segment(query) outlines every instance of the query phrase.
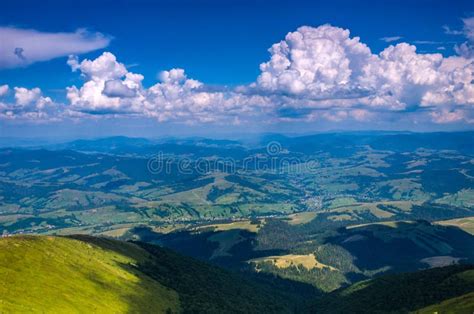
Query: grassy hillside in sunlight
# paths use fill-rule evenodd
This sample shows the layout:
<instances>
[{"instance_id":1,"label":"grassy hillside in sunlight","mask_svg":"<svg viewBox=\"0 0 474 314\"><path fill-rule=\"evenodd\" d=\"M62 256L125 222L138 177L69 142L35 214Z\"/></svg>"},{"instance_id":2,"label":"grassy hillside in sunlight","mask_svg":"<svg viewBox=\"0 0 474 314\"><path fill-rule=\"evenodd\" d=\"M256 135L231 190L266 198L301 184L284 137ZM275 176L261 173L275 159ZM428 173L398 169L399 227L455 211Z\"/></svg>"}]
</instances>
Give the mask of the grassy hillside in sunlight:
<instances>
[{"instance_id":1,"label":"grassy hillside in sunlight","mask_svg":"<svg viewBox=\"0 0 474 314\"><path fill-rule=\"evenodd\" d=\"M81 235L67 237L39 236L14 236L0 239L0 313L17 312L67 313L78 312L113 313L202 313L259 313L263 311L271 313L288 313L293 306L290 299L285 296L285 292L276 291L273 287L245 279L238 275L193 259L182 256L160 247L143 243L133 243Z\"/></svg>"},{"instance_id":2,"label":"grassy hillside in sunlight","mask_svg":"<svg viewBox=\"0 0 474 314\"><path fill-rule=\"evenodd\" d=\"M454 314L461 313L471 314L474 308L474 292L446 300L437 304L433 305L427 307L416 311L416 313L423 314L444 313Z\"/></svg>"},{"instance_id":3,"label":"grassy hillside in sunlight","mask_svg":"<svg viewBox=\"0 0 474 314\"><path fill-rule=\"evenodd\" d=\"M179 301L177 293L154 280L137 269L137 265L150 259L150 254L134 244L116 242L103 240L107 247L102 247L96 243L83 242L75 239L56 237L23 236L0 239L0 277L2 281L0 288L0 311L25 312L37 311L60 312L74 312L79 309L85 312L136 312L139 308L140 312L164 312L169 309L175 312L179 310Z\"/></svg>"}]
</instances>

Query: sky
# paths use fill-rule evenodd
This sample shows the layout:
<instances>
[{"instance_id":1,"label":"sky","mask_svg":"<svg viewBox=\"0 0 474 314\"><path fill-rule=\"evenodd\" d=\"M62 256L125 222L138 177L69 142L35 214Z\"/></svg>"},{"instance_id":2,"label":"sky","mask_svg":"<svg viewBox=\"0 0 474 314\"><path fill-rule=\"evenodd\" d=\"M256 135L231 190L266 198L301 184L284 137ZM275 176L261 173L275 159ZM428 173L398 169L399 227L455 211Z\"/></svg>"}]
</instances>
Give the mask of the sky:
<instances>
[{"instance_id":1,"label":"sky","mask_svg":"<svg viewBox=\"0 0 474 314\"><path fill-rule=\"evenodd\" d=\"M306 133L331 130L398 130L433 131L472 130L474 125L474 1L468 1L214 1L12 1L4 0L0 17L0 137L94 137L117 135L156 137L174 135L222 135L251 132Z\"/></svg>"}]
</instances>

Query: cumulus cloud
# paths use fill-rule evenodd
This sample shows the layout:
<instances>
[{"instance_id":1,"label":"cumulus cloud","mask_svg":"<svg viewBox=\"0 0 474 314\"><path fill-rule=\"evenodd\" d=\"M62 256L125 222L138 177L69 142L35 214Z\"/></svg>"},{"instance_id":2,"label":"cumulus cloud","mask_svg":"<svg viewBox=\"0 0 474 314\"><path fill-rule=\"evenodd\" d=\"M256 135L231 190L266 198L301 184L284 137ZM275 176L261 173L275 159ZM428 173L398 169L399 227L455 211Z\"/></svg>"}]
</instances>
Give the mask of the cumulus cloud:
<instances>
[{"instance_id":1,"label":"cumulus cloud","mask_svg":"<svg viewBox=\"0 0 474 314\"><path fill-rule=\"evenodd\" d=\"M441 54L417 54L415 46L404 43L400 43L395 46L390 46L383 51L371 62L364 66L364 74L359 78L361 83L364 87L372 90L376 101L368 103L372 105L383 106L395 109L404 109L408 106L414 106L420 103L421 99L426 92L428 90L437 84L440 78L439 68L442 64L443 58Z\"/></svg>"},{"instance_id":2,"label":"cumulus cloud","mask_svg":"<svg viewBox=\"0 0 474 314\"><path fill-rule=\"evenodd\" d=\"M455 45L454 49L458 54L467 58L471 58L474 57L474 17L470 17L466 18L462 18L463 26L461 30L453 29L448 26L449 25L444 25L443 27L445 34L458 36L463 35L467 40L461 44Z\"/></svg>"},{"instance_id":3,"label":"cumulus cloud","mask_svg":"<svg viewBox=\"0 0 474 314\"><path fill-rule=\"evenodd\" d=\"M463 23L463 28L462 33L467 39L467 41L461 44L456 46L455 49L458 54L467 58L473 58L474 56L474 17L469 17L471 18L466 18L462 19Z\"/></svg>"},{"instance_id":4,"label":"cumulus cloud","mask_svg":"<svg viewBox=\"0 0 474 314\"><path fill-rule=\"evenodd\" d=\"M41 90L38 88L29 89L21 87L15 87L14 90L15 90L15 94L16 104L21 105L19 106L24 106L28 105L37 100L41 97Z\"/></svg>"},{"instance_id":5,"label":"cumulus cloud","mask_svg":"<svg viewBox=\"0 0 474 314\"><path fill-rule=\"evenodd\" d=\"M466 18L462 19L464 25L463 28L463 32L467 39L472 42L474 41L474 17L468 17L470 18Z\"/></svg>"},{"instance_id":6,"label":"cumulus cloud","mask_svg":"<svg viewBox=\"0 0 474 314\"><path fill-rule=\"evenodd\" d=\"M256 95L244 95L231 91L214 91L211 89L206 89L203 83L187 77L183 69L173 69L169 71L164 71L160 73L159 77L161 81L148 89L145 104L147 115L156 118L160 121L175 120L180 119L188 123L202 122L206 123L210 122L223 123L239 123L243 120L251 118L259 111L263 110L267 103L264 97Z\"/></svg>"},{"instance_id":7,"label":"cumulus cloud","mask_svg":"<svg viewBox=\"0 0 474 314\"><path fill-rule=\"evenodd\" d=\"M4 96L5 95L9 92L9 87L6 83L5 85L0 85L0 97Z\"/></svg>"},{"instance_id":8,"label":"cumulus cloud","mask_svg":"<svg viewBox=\"0 0 474 314\"><path fill-rule=\"evenodd\" d=\"M106 81L104 87L103 94L109 97L122 97L126 98L129 97L133 97L136 95L136 91L132 88L130 88L121 80L109 80L111 81Z\"/></svg>"},{"instance_id":9,"label":"cumulus cloud","mask_svg":"<svg viewBox=\"0 0 474 314\"><path fill-rule=\"evenodd\" d=\"M77 55L69 55L68 57L67 64L72 68L70 69L74 72L76 72L80 67L79 59Z\"/></svg>"},{"instance_id":10,"label":"cumulus cloud","mask_svg":"<svg viewBox=\"0 0 474 314\"><path fill-rule=\"evenodd\" d=\"M30 89L22 87L14 87L14 102L4 102L0 101L0 119L15 120L29 120L35 122L55 121L59 119L60 113L63 109L61 105L54 103L50 97L43 96L42 91L37 87ZM5 85L0 87L0 92Z\"/></svg>"},{"instance_id":11,"label":"cumulus cloud","mask_svg":"<svg viewBox=\"0 0 474 314\"><path fill-rule=\"evenodd\" d=\"M144 76L136 74L129 73L124 65L118 62L113 54L106 52L94 60L83 60L80 64L76 58L72 57L68 58L68 63L74 71L78 69L86 80L82 87L78 88L74 86L67 88L67 96L71 105L71 110L100 114L103 113L138 112L140 104L138 100L140 97L141 82Z\"/></svg>"},{"instance_id":12,"label":"cumulus cloud","mask_svg":"<svg viewBox=\"0 0 474 314\"><path fill-rule=\"evenodd\" d=\"M99 115L122 114L135 115L153 118L159 121L178 121L186 123L236 121L236 117L241 114L251 116L254 110L264 103L260 95L248 96L231 91L214 91L205 87L203 83L187 77L183 69L172 69L168 71L162 71L158 76L159 82L148 88L143 87L142 82L144 76L128 71L124 64L120 63L113 54L106 52L94 60L84 60L80 63L76 57L69 57L68 63L73 70L78 70L85 79L84 84L80 87L72 86L67 88L67 97L71 104L69 109L79 112Z\"/></svg>"},{"instance_id":13,"label":"cumulus cloud","mask_svg":"<svg viewBox=\"0 0 474 314\"><path fill-rule=\"evenodd\" d=\"M80 29L72 33L54 33L42 32L31 29L24 29L12 27L0 27L0 36L2 43L0 46L0 69L5 68L11 68L25 66L36 62L49 60L71 54L80 54L107 47L111 38L100 33L93 33L84 29Z\"/></svg>"},{"instance_id":14,"label":"cumulus cloud","mask_svg":"<svg viewBox=\"0 0 474 314\"><path fill-rule=\"evenodd\" d=\"M474 57L460 50L458 55L446 57L438 53L427 54L418 52L415 45L404 43L389 46L376 55L359 37L351 36L349 30L327 25L317 27L299 27L269 49L270 59L260 65L260 73L253 84L233 88L208 86L202 82L188 77L184 70L177 68L160 72L157 83L149 87L143 86L144 75L131 72L111 52L105 52L95 59L80 60L76 55L69 55L67 64L84 79L83 85L67 87L68 106L56 105L38 89L14 88L16 112L42 112L49 118L55 114L62 118L114 116L125 115L152 118L160 122L171 121L189 123L209 123L236 124L251 121L267 122L292 121L315 122L325 120L335 123L348 120L361 122L388 119L412 118L422 121L430 119L435 123L474 123ZM468 41L472 39L470 20L465 20L464 33Z\"/></svg>"},{"instance_id":15,"label":"cumulus cloud","mask_svg":"<svg viewBox=\"0 0 474 314\"><path fill-rule=\"evenodd\" d=\"M464 121L468 123L474 123L474 119L470 118L470 113L468 112L469 111L456 109L454 110L443 109L439 111L431 112L430 114L434 122L443 124Z\"/></svg>"},{"instance_id":16,"label":"cumulus cloud","mask_svg":"<svg viewBox=\"0 0 474 314\"><path fill-rule=\"evenodd\" d=\"M358 78L362 73L363 65L368 63L373 56L370 50L365 44L361 43L358 37L350 38L349 31L327 25L316 28L301 26L296 32L289 33L281 43L274 44L270 50L271 56L269 61L260 65L261 73L257 79L257 86L267 91L296 95L304 95L308 97L318 98L322 95L333 95L336 90L341 92L348 89L354 89L357 85Z\"/></svg>"},{"instance_id":17,"label":"cumulus cloud","mask_svg":"<svg viewBox=\"0 0 474 314\"><path fill-rule=\"evenodd\" d=\"M415 46L405 43L389 46L378 54L373 54L367 46L357 37L350 37L350 31L328 25L324 25L316 28L302 27L286 36L284 40L272 46L270 50L270 60L260 65L261 73L252 87L254 91L267 95L281 95L285 107L320 109L330 103L333 111L320 115L331 121L339 121L353 116L346 110L340 108L363 107L363 112L374 111L412 111L422 107L436 107L431 109L442 112L453 112L445 107L456 106L473 106L474 59L464 54L447 58L439 54L424 54L418 53ZM469 21L465 20L465 29L470 29ZM442 122L438 117L434 122ZM469 31L465 30L468 39Z\"/></svg>"}]
</instances>

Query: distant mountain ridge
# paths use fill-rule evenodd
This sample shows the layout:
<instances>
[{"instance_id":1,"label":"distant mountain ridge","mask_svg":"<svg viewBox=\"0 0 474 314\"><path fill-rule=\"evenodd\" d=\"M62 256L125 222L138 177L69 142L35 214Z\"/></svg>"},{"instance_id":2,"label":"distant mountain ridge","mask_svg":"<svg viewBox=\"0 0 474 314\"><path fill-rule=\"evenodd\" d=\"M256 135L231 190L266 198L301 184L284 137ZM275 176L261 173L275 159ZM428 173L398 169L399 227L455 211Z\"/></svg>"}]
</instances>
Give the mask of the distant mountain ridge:
<instances>
[{"instance_id":1,"label":"distant mountain ridge","mask_svg":"<svg viewBox=\"0 0 474 314\"><path fill-rule=\"evenodd\" d=\"M422 147L428 149L450 149L473 153L474 131L432 132L386 131L335 131L301 135L289 135L274 133L260 134L234 139L214 139L210 137L172 137L156 138L117 136L104 137L93 139L80 139L69 141L65 141L42 139L28 139L0 138L0 147L43 147L57 150L66 149L103 152L110 151L143 148L163 144L198 145L216 145L222 147L227 145L240 146L250 149L265 145L273 141L279 142L287 148L301 150L304 143L313 150L331 147L331 143L338 147L342 147L368 145L375 149L384 149L402 151L408 151ZM53 141L57 143L47 143Z\"/></svg>"},{"instance_id":2,"label":"distant mountain ridge","mask_svg":"<svg viewBox=\"0 0 474 314\"><path fill-rule=\"evenodd\" d=\"M284 215L296 212L329 210L332 214L324 213L330 221L349 220L359 223L387 219L417 219L421 214L434 219L460 218L473 215L474 175L473 150L474 132L443 133L348 132L344 133L327 133L296 137L271 134L251 144L230 140L213 140L200 138L151 140L140 138L115 137L93 140L81 140L59 145L39 148L0 148L0 214L4 218L0 224L0 232L39 232L67 228L85 228L104 231L119 224L160 223L180 221L240 218L264 215ZM158 171L149 168L155 161L167 166ZM222 161L231 162L231 167L225 168ZM269 152L269 142L277 150ZM104 214L91 216L89 211ZM429 213L432 208L437 217Z\"/></svg>"}]
</instances>

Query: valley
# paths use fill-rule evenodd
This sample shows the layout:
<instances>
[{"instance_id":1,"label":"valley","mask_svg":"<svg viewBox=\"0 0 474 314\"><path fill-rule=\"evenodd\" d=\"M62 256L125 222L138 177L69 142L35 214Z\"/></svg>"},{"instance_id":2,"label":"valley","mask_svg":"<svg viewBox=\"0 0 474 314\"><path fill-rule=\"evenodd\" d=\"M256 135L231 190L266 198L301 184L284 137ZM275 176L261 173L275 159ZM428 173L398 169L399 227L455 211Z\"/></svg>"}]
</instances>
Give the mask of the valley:
<instances>
[{"instance_id":1,"label":"valley","mask_svg":"<svg viewBox=\"0 0 474 314\"><path fill-rule=\"evenodd\" d=\"M416 133L372 134L344 133L324 134L294 138L274 135L263 136L257 143L201 139L157 140L118 138L74 142L43 147L15 148L0 148L0 232L4 234L29 233L56 233L119 234L127 228L143 224L158 228L168 229L173 226L190 225L206 222L254 217L275 217L307 212L331 223L353 224L384 220L417 219L438 220L460 218L473 215L474 168L472 143L473 133L434 133L422 135ZM276 152L269 153L269 143L278 143ZM163 166L160 172L152 169L154 164ZM337 146L330 145L333 141L341 144ZM400 144L404 139L407 143L405 147ZM392 142L393 148L387 147Z\"/></svg>"},{"instance_id":2,"label":"valley","mask_svg":"<svg viewBox=\"0 0 474 314\"><path fill-rule=\"evenodd\" d=\"M257 312L261 308L279 313L294 312L327 312L361 308L358 299L376 301L382 312L387 310L379 298L372 299L373 287L386 284L385 280L412 280L410 276L451 269L471 278L469 267L474 261L474 133L430 133L376 132L368 134L355 132L293 137L271 134L250 143L243 140L213 140L201 138L152 140L119 137L26 147L0 147L0 224L6 275L22 289L29 284L21 270L25 263L39 265L38 273L51 271L41 261L59 258L48 267L59 269L57 278L45 276L43 285L59 285L65 288L59 292L67 296L79 285L83 286L82 295L73 301L87 304L91 291L102 291L108 296L93 306L114 308L118 312L133 312L129 300L143 312L176 312L209 309L205 312ZM438 296L422 295L412 302L399 296L407 306L401 312L419 311L424 312L446 307L460 297L465 304L463 310L472 306L470 282L452 293L440 285ZM213 292L236 280L236 285L221 293L192 296L185 286L195 287L208 285ZM25 294L24 309L51 305L33 303L34 293L12 289L10 295ZM64 284L61 271L69 272L78 267L85 269L71 282ZM169 257L180 269L159 268ZM203 274L189 284L188 271ZM66 309L74 304L66 300L56 308ZM7 291L2 301L12 307ZM41 301L55 303L53 294ZM161 295L163 299L147 300L152 295ZM101 283L90 282L101 273ZM182 263L196 265L189 271ZM237 310L232 304L248 304ZM208 279L216 271L217 280ZM396 310L396 303L390 303L389 308ZM181 277L168 277L176 271ZM242 297L236 291L246 291ZM7 266L11 261L17 268ZM92 269L95 264L103 268Z\"/></svg>"}]
</instances>

